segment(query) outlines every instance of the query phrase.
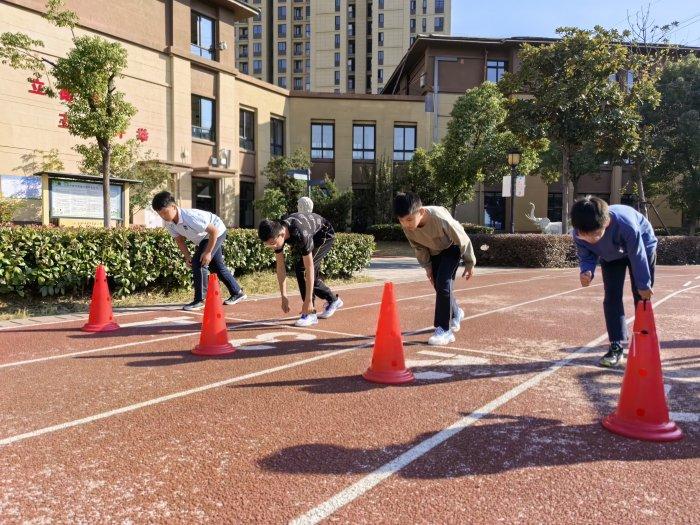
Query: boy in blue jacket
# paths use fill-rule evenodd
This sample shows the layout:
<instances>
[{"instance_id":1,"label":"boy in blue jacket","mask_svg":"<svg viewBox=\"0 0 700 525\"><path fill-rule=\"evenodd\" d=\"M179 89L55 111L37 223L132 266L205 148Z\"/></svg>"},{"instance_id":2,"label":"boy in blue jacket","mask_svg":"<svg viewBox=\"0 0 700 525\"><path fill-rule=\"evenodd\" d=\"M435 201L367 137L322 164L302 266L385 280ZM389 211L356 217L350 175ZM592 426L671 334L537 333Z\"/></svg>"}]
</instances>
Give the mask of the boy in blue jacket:
<instances>
[{"instance_id":1,"label":"boy in blue jacket","mask_svg":"<svg viewBox=\"0 0 700 525\"><path fill-rule=\"evenodd\" d=\"M604 311L610 346L608 351L599 361L600 366L612 367L618 364L623 354L621 343L627 340L628 334L622 297L626 271L629 267L632 291L636 305L639 300L650 300L653 290L657 240L651 224L647 218L629 206L621 205L608 205L603 199L587 196L573 203L571 212L572 232L580 263L580 280L583 287L589 286L594 277L596 265L600 261L604 290Z\"/></svg>"}]
</instances>

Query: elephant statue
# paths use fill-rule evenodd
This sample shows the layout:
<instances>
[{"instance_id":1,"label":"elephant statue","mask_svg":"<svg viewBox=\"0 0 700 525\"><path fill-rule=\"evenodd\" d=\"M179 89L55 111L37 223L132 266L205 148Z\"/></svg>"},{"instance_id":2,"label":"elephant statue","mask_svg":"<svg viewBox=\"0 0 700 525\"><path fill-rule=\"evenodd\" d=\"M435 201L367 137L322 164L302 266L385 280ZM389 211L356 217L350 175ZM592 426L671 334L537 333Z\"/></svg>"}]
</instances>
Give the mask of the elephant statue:
<instances>
[{"instance_id":1,"label":"elephant statue","mask_svg":"<svg viewBox=\"0 0 700 525\"><path fill-rule=\"evenodd\" d=\"M552 222L546 217L539 218L534 216L535 207L534 203L530 202L530 212L524 215L540 229L542 233L547 234L562 234L562 222Z\"/></svg>"},{"instance_id":2,"label":"elephant statue","mask_svg":"<svg viewBox=\"0 0 700 525\"><path fill-rule=\"evenodd\" d=\"M298 212L311 213L313 210L314 203L309 197L303 196L298 201Z\"/></svg>"}]
</instances>

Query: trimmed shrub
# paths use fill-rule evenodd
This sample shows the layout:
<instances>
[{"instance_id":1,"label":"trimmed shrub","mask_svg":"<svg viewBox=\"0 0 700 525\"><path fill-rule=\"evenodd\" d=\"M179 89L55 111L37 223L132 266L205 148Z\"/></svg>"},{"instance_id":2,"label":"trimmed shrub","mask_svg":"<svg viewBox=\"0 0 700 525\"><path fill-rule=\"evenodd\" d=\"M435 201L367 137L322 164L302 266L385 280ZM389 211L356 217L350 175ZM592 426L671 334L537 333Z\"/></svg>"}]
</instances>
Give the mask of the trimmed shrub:
<instances>
[{"instance_id":1,"label":"trimmed shrub","mask_svg":"<svg viewBox=\"0 0 700 525\"><path fill-rule=\"evenodd\" d=\"M190 284L190 269L185 263L175 243L165 229L117 228L108 230L93 228L17 227L1 227L0 232L0 293L55 295L70 293L88 294L96 266L100 261L105 264L116 296L122 296L152 286L180 288ZM230 229L224 248L224 256L228 265L240 274L272 268L275 255L261 244L254 229ZM325 277L348 277L368 265L375 245L371 236L352 234L337 234L334 248L327 258L323 270Z\"/></svg>"},{"instance_id":2,"label":"trimmed shrub","mask_svg":"<svg viewBox=\"0 0 700 525\"><path fill-rule=\"evenodd\" d=\"M700 236L664 236L658 238L657 255L657 264L664 265L681 265L700 264Z\"/></svg>"},{"instance_id":3,"label":"trimmed shrub","mask_svg":"<svg viewBox=\"0 0 700 525\"><path fill-rule=\"evenodd\" d=\"M500 234L496 235L476 234L470 236L473 244L478 266L501 266L535 268L568 267L575 266L577 262L574 243L569 235L517 234Z\"/></svg>"},{"instance_id":4,"label":"trimmed shrub","mask_svg":"<svg viewBox=\"0 0 700 525\"><path fill-rule=\"evenodd\" d=\"M400 224L380 224L371 226L367 229L367 233L373 235L376 241L405 241L406 239ZM462 225L468 235L479 234L493 234L494 230L492 227L482 226L469 223L463 223Z\"/></svg>"}]
</instances>

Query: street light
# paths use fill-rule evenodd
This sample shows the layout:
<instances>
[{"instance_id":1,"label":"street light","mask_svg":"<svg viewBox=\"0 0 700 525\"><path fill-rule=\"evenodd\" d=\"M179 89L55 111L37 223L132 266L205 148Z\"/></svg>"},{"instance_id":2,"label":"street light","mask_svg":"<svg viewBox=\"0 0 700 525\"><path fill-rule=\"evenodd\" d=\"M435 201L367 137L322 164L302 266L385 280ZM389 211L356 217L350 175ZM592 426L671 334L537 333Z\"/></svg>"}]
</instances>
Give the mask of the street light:
<instances>
[{"instance_id":1,"label":"street light","mask_svg":"<svg viewBox=\"0 0 700 525\"><path fill-rule=\"evenodd\" d=\"M517 149L512 149L508 152L507 159L508 164L511 168L511 190L510 199L511 197L510 206L510 226L509 230L511 234L515 234L515 195L517 168L521 160L521 152Z\"/></svg>"}]
</instances>

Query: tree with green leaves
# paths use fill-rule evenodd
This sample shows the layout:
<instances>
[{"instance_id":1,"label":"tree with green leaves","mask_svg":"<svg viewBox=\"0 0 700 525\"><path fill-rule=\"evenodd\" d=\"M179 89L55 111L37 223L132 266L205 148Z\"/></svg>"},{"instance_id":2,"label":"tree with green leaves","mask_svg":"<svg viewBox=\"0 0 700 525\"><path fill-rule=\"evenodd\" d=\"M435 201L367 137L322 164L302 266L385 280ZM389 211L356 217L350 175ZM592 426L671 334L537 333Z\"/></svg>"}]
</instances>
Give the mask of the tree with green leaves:
<instances>
[{"instance_id":1,"label":"tree with green leaves","mask_svg":"<svg viewBox=\"0 0 700 525\"><path fill-rule=\"evenodd\" d=\"M445 186L439 183L435 176L435 158L443 152L440 146L428 150L421 148L416 149L411 160L401 170L397 170L396 183L398 191L410 191L419 195L423 203L427 205L434 205L445 206L450 205Z\"/></svg>"},{"instance_id":2,"label":"tree with green leaves","mask_svg":"<svg viewBox=\"0 0 700 525\"><path fill-rule=\"evenodd\" d=\"M131 186L130 197L130 213L132 217L137 212L150 206L154 191L163 190L171 176L170 170L163 163L159 162L151 151L144 151L143 143L136 138L132 138L123 143L116 143L112 145L110 164L111 175L120 178L136 180L141 183ZM102 153L100 147L96 144L79 144L73 148L83 157L79 169L84 173L97 175L101 174L102 162Z\"/></svg>"},{"instance_id":3,"label":"tree with green leaves","mask_svg":"<svg viewBox=\"0 0 700 525\"><path fill-rule=\"evenodd\" d=\"M254 201L254 207L260 214L263 219L279 220L287 212L285 196L279 188L267 188L264 190L263 197Z\"/></svg>"},{"instance_id":4,"label":"tree with green leaves","mask_svg":"<svg viewBox=\"0 0 700 525\"><path fill-rule=\"evenodd\" d=\"M505 97L494 83L486 82L480 86L470 89L455 102L448 125L447 133L439 145L435 145L431 154L431 161L437 185L443 188L453 216L458 204L472 198L475 186L480 182L499 183L503 175L509 174L509 168L506 161L508 151L516 146L522 150L522 160L517 171L526 175L538 165L538 152L530 142L523 143L516 134L507 128L506 121L508 111Z\"/></svg>"},{"instance_id":5,"label":"tree with green leaves","mask_svg":"<svg viewBox=\"0 0 700 525\"><path fill-rule=\"evenodd\" d=\"M22 33L5 32L0 35L0 62L16 69L29 71L32 79L45 78L47 86L44 92L50 97L57 97L61 91L67 94L64 102L67 106L67 124L69 133L81 138L95 141L101 156L100 172L103 177L104 225L107 229L111 225L110 203L110 187L111 159L115 138L126 129L136 110L117 89L116 82L123 77L123 72L127 65L127 52L119 42L110 42L98 36L76 36L74 29L79 21L76 14L64 8L64 0L48 0L45 18L58 27L70 29L73 47L66 56L54 60L47 58L46 54L33 50L45 47L43 42Z\"/></svg>"},{"instance_id":6,"label":"tree with green leaves","mask_svg":"<svg viewBox=\"0 0 700 525\"><path fill-rule=\"evenodd\" d=\"M671 208L683 213L684 220L692 235L700 218L700 59L691 53L680 60L667 64L657 85L662 98L659 106L648 115L649 122L653 131L652 143L658 154L658 160L651 170L650 177L650 194L655 195L665 195Z\"/></svg>"},{"instance_id":7,"label":"tree with green leaves","mask_svg":"<svg viewBox=\"0 0 700 525\"><path fill-rule=\"evenodd\" d=\"M272 158L263 170L262 175L268 180L266 188L275 188L281 191L285 198L285 203L286 213L296 212L298 199L306 193L306 182L294 179L288 176L287 172L294 169L309 169L311 166L311 161L309 153L304 148L300 148L293 152L291 156L281 156Z\"/></svg>"},{"instance_id":8,"label":"tree with green leaves","mask_svg":"<svg viewBox=\"0 0 700 525\"><path fill-rule=\"evenodd\" d=\"M314 212L319 214L329 220L337 232L343 232L347 230L349 220L353 202L353 194L352 190L340 191L334 181L327 177L322 185L314 186L311 190L311 198L314 203Z\"/></svg>"},{"instance_id":9,"label":"tree with green leaves","mask_svg":"<svg viewBox=\"0 0 700 525\"><path fill-rule=\"evenodd\" d=\"M638 140L638 124L640 120L638 108L619 83L610 80L630 68L629 49L621 43L622 36L615 31L608 31L598 26L591 31L574 28L561 28L557 30L561 40L545 45L524 44L520 51L521 67L518 72L506 75L501 87L506 93L515 96L516 113L523 117L521 123L530 122L533 130L539 130L561 152L562 209L562 231L568 230L570 192L574 159L581 158L587 152L604 152L611 157L620 158L627 152L633 150ZM516 97L526 92L528 97Z\"/></svg>"}]
</instances>

